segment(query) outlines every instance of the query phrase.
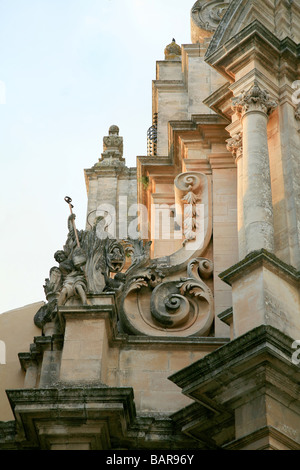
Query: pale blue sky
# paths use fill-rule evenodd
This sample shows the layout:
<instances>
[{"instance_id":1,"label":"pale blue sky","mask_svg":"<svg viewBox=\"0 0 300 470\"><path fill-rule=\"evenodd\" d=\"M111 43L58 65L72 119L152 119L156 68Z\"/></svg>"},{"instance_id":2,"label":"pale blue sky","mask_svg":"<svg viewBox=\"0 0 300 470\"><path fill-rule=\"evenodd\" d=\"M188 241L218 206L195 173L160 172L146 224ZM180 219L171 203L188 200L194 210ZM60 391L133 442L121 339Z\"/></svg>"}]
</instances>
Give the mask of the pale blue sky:
<instances>
[{"instance_id":1,"label":"pale blue sky","mask_svg":"<svg viewBox=\"0 0 300 470\"><path fill-rule=\"evenodd\" d=\"M111 124L117 124L124 139L124 154L128 166L135 166L136 155L146 155L146 132L151 123L152 106L151 99L152 81L155 77L155 61L164 59L164 48L174 37L179 45L190 43L190 10L194 2L189 0L0 0L0 81L5 84L5 104L0 104L0 151L1 161L0 210L1 231L0 270L1 293L0 298L0 313L14 308L45 299L43 285L51 267L56 264L53 258L54 252L62 247L66 239L69 210L63 198L67 195L73 199L77 228L85 228L86 207L87 199L83 169L96 163L102 151L102 140Z\"/></svg>"}]
</instances>

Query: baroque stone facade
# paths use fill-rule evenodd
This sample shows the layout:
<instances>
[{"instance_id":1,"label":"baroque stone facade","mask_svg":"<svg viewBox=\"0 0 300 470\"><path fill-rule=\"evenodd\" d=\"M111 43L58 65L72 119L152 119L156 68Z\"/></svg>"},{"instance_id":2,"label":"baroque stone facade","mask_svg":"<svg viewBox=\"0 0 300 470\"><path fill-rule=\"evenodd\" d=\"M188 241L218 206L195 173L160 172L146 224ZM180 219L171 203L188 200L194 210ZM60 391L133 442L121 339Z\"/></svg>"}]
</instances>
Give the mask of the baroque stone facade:
<instances>
[{"instance_id":1,"label":"baroque stone facade","mask_svg":"<svg viewBox=\"0 0 300 470\"><path fill-rule=\"evenodd\" d=\"M191 44L177 45L175 39L165 48L165 60L157 62L156 77L153 83L153 115L155 119L155 148L146 157L137 157L137 168L127 168L123 154L123 139L117 126L112 125L103 140L103 152L99 162L85 172L88 197L87 222L84 230L77 230L71 198L65 197L70 209L65 245L54 254L56 265L51 268L44 285L46 301L36 308L33 323L40 334L35 336L27 351L18 351L19 368L15 373L22 373L23 383L15 387L4 386L12 419L0 422L0 448L46 450L70 449L91 450L143 449L194 450L300 450L300 371L297 348L300 343L300 207L298 174L300 169L299 107L295 94L299 73L300 1L221 0L198 0L191 8Z\"/></svg>"}]
</instances>

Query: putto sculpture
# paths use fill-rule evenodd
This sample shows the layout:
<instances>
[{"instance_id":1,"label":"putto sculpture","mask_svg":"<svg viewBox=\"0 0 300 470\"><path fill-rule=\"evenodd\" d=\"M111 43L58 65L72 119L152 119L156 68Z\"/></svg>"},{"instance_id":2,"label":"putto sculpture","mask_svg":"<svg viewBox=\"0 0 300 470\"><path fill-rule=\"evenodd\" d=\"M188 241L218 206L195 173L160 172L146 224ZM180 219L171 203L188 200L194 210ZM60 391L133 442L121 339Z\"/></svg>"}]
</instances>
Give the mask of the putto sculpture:
<instances>
[{"instance_id":1,"label":"putto sculpture","mask_svg":"<svg viewBox=\"0 0 300 470\"><path fill-rule=\"evenodd\" d=\"M80 302L83 305L89 305L88 294L99 294L108 289L111 291L120 288L120 278L115 280L109 277L111 273L120 273L124 266L126 258L125 250L121 243L108 237L99 237L99 231L97 231L97 224L101 224L102 217L97 217L91 230L77 230L75 224L76 215L72 211L71 199L66 196L65 200L70 205L71 213L68 219L68 234L66 242L63 249L55 252L54 257L58 265L51 268L49 276L45 281L44 290L47 302L37 313L35 317L35 322L37 326L41 327L46 323L53 320L56 315L58 307L74 301ZM119 277L124 280L124 277Z\"/></svg>"},{"instance_id":2,"label":"putto sculpture","mask_svg":"<svg viewBox=\"0 0 300 470\"><path fill-rule=\"evenodd\" d=\"M202 256L208 246L211 235L209 219L205 214L203 232L197 245L195 206L198 200L209 206L210 187L205 175L198 173L187 173L178 176L174 182L178 192L178 197L184 206L189 205L191 210L185 211L184 224L191 224L190 231L186 233L181 250L168 257L151 259L150 252L151 242L137 238L115 239L105 229L104 216L96 217L90 230L77 230L71 197L64 198L70 208L67 239L62 249L55 252L54 258L58 265L50 269L49 277L45 281L44 289L47 302L35 315L35 324L42 329L47 323L57 321L59 307L84 306L90 308L98 295L114 294L118 316L119 331L135 335L160 336L174 336L209 335L213 324L214 308L212 285L213 265L211 261ZM174 278L174 272L178 273ZM194 245L193 249L188 248Z\"/></svg>"}]
</instances>

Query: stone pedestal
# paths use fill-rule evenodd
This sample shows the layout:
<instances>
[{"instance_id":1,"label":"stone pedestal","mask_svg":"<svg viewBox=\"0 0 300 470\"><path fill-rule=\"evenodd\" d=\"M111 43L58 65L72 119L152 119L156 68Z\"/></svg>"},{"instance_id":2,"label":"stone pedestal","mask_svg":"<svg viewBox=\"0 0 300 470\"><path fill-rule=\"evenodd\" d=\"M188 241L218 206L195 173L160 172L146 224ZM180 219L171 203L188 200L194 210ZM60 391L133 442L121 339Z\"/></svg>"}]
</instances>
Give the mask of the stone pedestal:
<instances>
[{"instance_id":1,"label":"stone pedestal","mask_svg":"<svg viewBox=\"0 0 300 470\"><path fill-rule=\"evenodd\" d=\"M105 384L106 382L108 343L113 326L113 320L115 320L113 295L104 294L103 297L104 305L101 305L101 296L98 296L98 305L62 307L59 308L59 316L62 328L64 332L64 344L62 354L60 372L60 381L64 383L74 383L95 382Z\"/></svg>"},{"instance_id":2,"label":"stone pedestal","mask_svg":"<svg viewBox=\"0 0 300 470\"><path fill-rule=\"evenodd\" d=\"M296 340L300 338L300 316L299 318L300 304L299 286L300 280L299 273L292 267L283 263L275 256L265 250L261 250L257 252L254 252L243 260L226 271L220 274L220 278L232 287L233 313L233 334L235 338L261 325L270 325L278 329Z\"/></svg>"}]
</instances>

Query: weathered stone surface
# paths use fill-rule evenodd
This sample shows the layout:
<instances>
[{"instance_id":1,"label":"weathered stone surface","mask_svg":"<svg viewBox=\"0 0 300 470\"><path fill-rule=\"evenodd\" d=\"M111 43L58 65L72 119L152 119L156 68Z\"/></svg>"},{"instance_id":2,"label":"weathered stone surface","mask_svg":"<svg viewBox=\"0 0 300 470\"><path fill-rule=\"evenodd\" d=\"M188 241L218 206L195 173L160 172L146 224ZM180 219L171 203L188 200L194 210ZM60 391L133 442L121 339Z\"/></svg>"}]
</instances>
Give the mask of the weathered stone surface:
<instances>
[{"instance_id":1,"label":"weathered stone surface","mask_svg":"<svg viewBox=\"0 0 300 470\"><path fill-rule=\"evenodd\" d=\"M137 168L126 168L122 140L117 126L111 126L103 141L103 151L98 162L85 172L88 196L86 230L77 231L73 213L69 219L66 245L55 255L59 264L51 269L45 284L46 304L42 305L34 320L40 329L26 353L19 353L20 368L9 358L9 368L0 361L1 388L7 388L17 423L0 424L0 448L71 450L104 449L276 449L300 449L299 370L295 356L299 359L300 311L299 283L300 253L299 151L300 143L298 112L300 2L198 0L191 10L192 44L176 45L174 41L166 48L165 60L157 61L152 100L153 148L146 157L138 157ZM137 238L128 236L131 222L140 229ZM110 239L102 236L109 231L114 215L117 221ZM200 227L204 242L193 247ZM14 341L20 341L20 329L13 325ZM198 204L203 208L201 223L197 218Z\"/></svg>"},{"instance_id":2,"label":"weathered stone surface","mask_svg":"<svg viewBox=\"0 0 300 470\"><path fill-rule=\"evenodd\" d=\"M183 410L173 415L173 419L190 435L213 448L226 449L252 449L299 450L300 446L299 424L300 420L300 409L298 400L300 369L292 363L293 339L270 326L261 326L236 339L188 367L171 376L170 379L179 386L184 394L195 399L198 405L191 405L190 409Z\"/></svg>"}]
</instances>

